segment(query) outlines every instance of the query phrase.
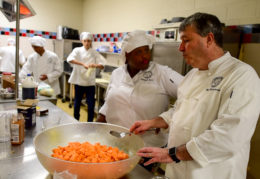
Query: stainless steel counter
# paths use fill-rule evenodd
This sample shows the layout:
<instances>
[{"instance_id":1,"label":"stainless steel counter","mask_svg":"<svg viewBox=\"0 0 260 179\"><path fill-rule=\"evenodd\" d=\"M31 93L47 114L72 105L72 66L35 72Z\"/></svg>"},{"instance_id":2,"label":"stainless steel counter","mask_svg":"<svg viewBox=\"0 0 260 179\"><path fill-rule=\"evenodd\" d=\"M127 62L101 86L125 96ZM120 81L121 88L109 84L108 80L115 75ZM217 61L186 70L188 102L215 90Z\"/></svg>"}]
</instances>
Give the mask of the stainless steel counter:
<instances>
[{"instance_id":1,"label":"stainless steel counter","mask_svg":"<svg viewBox=\"0 0 260 179\"><path fill-rule=\"evenodd\" d=\"M45 117L37 117L36 121L36 125L34 128L25 131L25 140L23 144L15 146L12 145L8 142L0 143L0 179L51 179L52 175L48 173L40 163L37 158L34 148L33 143L33 139L36 134L42 131L42 122ZM59 108L48 101L40 101L38 105L41 107L49 108L50 114L53 109L59 112L61 119L60 124L75 123L79 121L77 121ZM121 179L150 179L153 175L146 170L141 167L142 166L137 165L134 170ZM15 103L7 103L5 104L0 104L0 111L15 109Z\"/></svg>"},{"instance_id":2,"label":"stainless steel counter","mask_svg":"<svg viewBox=\"0 0 260 179\"><path fill-rule=\"evenodd\" d=\"M55 96L50 97L39 95L41 94L37 93L37 98L35 99L38 99L40 101L46 101L53 100L57 100ZM16 99L4 99L0 97L0 104L3 103L15 103L16 101ZM19 100L22 100L22 91L20 87L19 92Z\"/></svg>"}]
</instances>

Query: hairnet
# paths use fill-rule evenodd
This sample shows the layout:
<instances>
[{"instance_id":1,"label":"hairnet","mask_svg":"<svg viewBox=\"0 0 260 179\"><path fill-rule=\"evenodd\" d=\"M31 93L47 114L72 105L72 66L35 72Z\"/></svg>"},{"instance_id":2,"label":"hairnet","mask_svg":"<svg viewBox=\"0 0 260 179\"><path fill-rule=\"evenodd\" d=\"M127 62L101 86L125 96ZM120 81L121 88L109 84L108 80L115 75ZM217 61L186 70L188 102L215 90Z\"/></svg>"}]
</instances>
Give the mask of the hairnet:
<instances>
[{"instance_id":1,"label":"hairnet","mask_svg":"<svg viewBox=\"0 0 260 179\"><path fill-rule=\"evenodd\" d=\"M80 35L80 40L86 40L87 39L92 41L93 39L93 35L91 33L87 32L82 32Z\"/></svg>"},{"instance_id":2,"label":"hairnet","mask_svg":"<svg viewBox=\"0 0 260 179\"><path fill-rule=\"evenodd\" d=\"M29 41L31 44L31 45L40 47L44 47L46 43L46 40L43 38L39 36L35 36L31 38L30 37Z\"/></svg>"},{"instance_id":3,"label":"hairnet","mask_svg":"<svg viewBox=\"0 0 260 179\"><path fill-rule=\"evenodd\" d=\"M122 42L121 50L121 54L125 57L125 52L129 53L130 52L139 47L145 46L148 45L151 50L153 44L155 41L154 37L151 35L145 33L147 32L140 30L135 30L135 31L128 33L124 38Z\"/></svg>"},{"instance_id":4,"label":"hairnet","mask_svg":"<svg viewBox=\"0 0 260 179\"><path fill-rule=\"evenodd\" d=\"M7 43L9 45L15 45L15 39L11 38L8 38Z\"/></svg>"}]
</instances>

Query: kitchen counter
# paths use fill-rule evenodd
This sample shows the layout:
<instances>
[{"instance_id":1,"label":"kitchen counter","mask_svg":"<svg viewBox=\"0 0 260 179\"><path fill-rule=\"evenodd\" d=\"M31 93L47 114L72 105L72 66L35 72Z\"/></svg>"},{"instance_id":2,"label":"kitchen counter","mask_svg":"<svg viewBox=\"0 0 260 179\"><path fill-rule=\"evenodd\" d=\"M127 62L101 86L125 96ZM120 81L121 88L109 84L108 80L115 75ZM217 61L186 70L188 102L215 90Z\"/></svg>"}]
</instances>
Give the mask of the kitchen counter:
<instances>
[{"instance_id":1,"label":"kitchen counter","mask_svg":"<svg viewBox=\"0 0 260 179\"><path fill-rule=\"evenodd\" d=\"M42 117L36 117L36 125L34 128L25 131L25 140L23 144L15 146L11 145L10 142L6 142L0 143L0 179L35 179L51 179L52 175L47 172L41 164L37 158L34 148L33 143L33 139L38 133L42 131L42 122L46 116ZM50 114L52 114L52 110L57 110L61 119L60 124L75 123L79 121L77 121L59 108L48 101L40 101L38 105L39 106L49 109ZM138 164L131 172L121 179L150 179L153 175L149 172L140 166ZM16 103L7 103L5 104L0 104L0 111L3 111L15 109Z\"/></svg>"},{"instance_id":2,"label":"kitchen counter","mask_svg":"<svg viewBox=\"0 0 260 179\"><path fill-rule=\"evenodd\" d=\"M96 102L95 113L98 114L98 112L101 107L104 103L104 99L105 93L109 83L109 81L104 79L98 78L96 80Z\"/></svg>"},{"instance_id":3,"label":"kitchen counter","mask_svg":"<svg viewBox=\"0 0 260 179\"><path fill-rule=\"evenodd\" d=\"M39 95L41 94L37 93L37 98L35 99L38 99L40 101L48 101L52 100L53 101L57 100L55 96L50 97ZM16 103L16 99L4 99L0 97L0 104L3 103ZM17 99L22 100L22 90L23 89L19 88L19 98ZM0 86L1 88L1 84Z\"/></svg>"}]
</instances>

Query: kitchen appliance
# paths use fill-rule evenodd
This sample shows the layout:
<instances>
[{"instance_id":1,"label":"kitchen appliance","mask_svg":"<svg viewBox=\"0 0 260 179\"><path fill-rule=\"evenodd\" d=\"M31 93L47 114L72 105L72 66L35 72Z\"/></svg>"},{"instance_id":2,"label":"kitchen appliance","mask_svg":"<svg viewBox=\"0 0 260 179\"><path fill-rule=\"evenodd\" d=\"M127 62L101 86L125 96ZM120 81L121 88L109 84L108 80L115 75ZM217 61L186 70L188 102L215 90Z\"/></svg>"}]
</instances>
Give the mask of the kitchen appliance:
<instances>
[{"instance_id":1,"label":"kitchen appliance","mask_svg":"<svg viewBox=\"0 0 260 179\"><path fill-rule=\"evenodd\" d=\"M173 42L180 41L179 36L179 27L181 22L176 22L176 21L173 17L173 20L168 23L164 23L154 26L155 32L156 41L161 42ZM180 20L182 19L178 19L176 20Z\"/></svg>"},{"instance_id":2,"label":"kitchen appliance","mask_svg":"<svg viewBox=\"0 0 260 179\"><path fill-rule=\"evenodd\" d=\"M79 34L78 30L68 27L64 26L63 28L62 26L62 38L65 39L79 40Z\"/></svg>"},{"instance_id":3,"label":"kitchen appliance","mask_svg":"<svg viewBox=\"0 0 260 179\"><path fill-rule=\"evenodd\" d=\"M152 60L162 65L165 65L171 68L177 72L183 75L185 75L192 67L186 64L181 52L180 53L179 48L180 42L157 42L153 45L152 52Z\"/></svg>"},{"instance_id":4,"label":"kitchen appliance","mask_svg":"<svg viewBox=\"0 0 260 179\"><path fill-rule=\"evenodd\" d=\"M52 174L56 171L57 172L61 172L67 170L72 174L76 174L79 179L81 178L102 179L119 178L130 172L136 165L139 161L140 157L136 155L137 151L144 146L144 143L140 136L135 135L127 136L123 138L118 138L113 136L109 134L109 131L112 130L120 132L128 132L129 129L119 126L111 124L103 123L86 123L73 123L50 128L38 134L34 139L34 145L38 159L43 166L47 170ZM70 142L77 142L75 141L83 143L87 141L93 144L98 142L103 145L109 145L107 146L117 147L125 152L129 154L129 158L124 160L114 162L104 163L86 163L72 162L59 159L52 157L51 158L52 150L59 146L66 146Z\"/></svg>"},{"instance_id":5,"label":"kitchen appliance","mask_svg":"<svg viewBox=\"0 0 260 179\"><path fill-rule=\"evenodd\" d=\"M14 0L0 0L0 9L7 19L11 22L16 20L16 1ZM30 5L28 1L26 0L20 0L20 19L22 19L33 16L36 14L32 7Z\"/></svg>"}]
</instances>

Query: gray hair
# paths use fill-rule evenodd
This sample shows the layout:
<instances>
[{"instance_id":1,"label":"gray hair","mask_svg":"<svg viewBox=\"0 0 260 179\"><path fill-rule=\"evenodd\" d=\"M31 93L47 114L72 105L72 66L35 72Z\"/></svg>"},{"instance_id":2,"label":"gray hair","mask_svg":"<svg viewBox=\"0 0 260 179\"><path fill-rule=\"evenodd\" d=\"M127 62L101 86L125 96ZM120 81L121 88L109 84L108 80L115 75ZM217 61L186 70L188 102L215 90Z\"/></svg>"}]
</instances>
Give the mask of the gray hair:
<instances>
[{"instance_id":1,"label":"gray hair","mask_svg":"<svg viewBox=\"0 0 260 179\"><path fill-rule=\"evenodd\" d=\"M209 32L213 33L216 44L220 47L224 46L223 45L223 31L222 27L224 26L215 15L208 14L206 13L202 13L198 12L186 18L181 24L179 30L180 32L185 31L186 27L192 25L194 25L196 29L197 34L198 34L203 37L207 36Z\"/></svg>"}]
</instances>

